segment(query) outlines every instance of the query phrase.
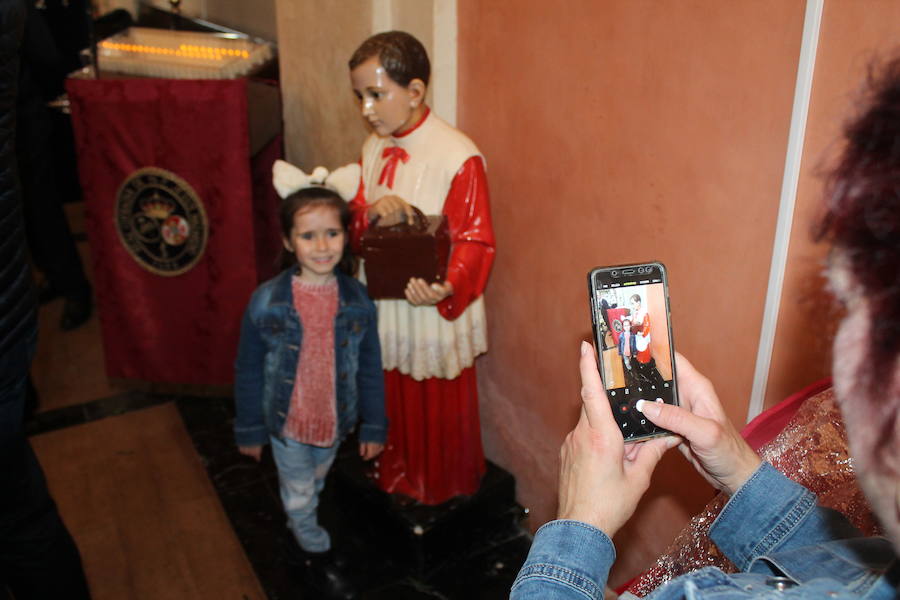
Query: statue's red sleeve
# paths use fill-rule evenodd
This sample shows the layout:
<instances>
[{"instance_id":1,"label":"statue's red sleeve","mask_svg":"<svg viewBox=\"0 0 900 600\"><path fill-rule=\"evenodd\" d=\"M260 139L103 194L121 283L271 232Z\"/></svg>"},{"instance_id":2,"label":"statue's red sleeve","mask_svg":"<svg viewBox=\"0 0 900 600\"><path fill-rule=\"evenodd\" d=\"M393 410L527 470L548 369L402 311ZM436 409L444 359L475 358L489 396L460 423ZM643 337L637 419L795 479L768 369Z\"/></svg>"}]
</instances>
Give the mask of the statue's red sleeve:
<instances>
[{"instance_id":1,"label":"statue's red sleeve","mask_svg":"<svg viewBox=\"0 0 900 600\"><path fill-rule=\"evenodd\" d=\"M473 156L466 161L455 176L444 204L443 212L447 217L452 243L446 279L453 285L454 293L437 305L439 312L445 319L452 320L458 317L470 303L483 293L493 261L495 252L495 241L490 212L487 180L483 160L478 156Z\"/></svg>"},{"instance_id":2,"label":"statue's red sleeve","mask_svg":"<svg viewBox=\"0 0 900 600\"><path fill-rule=\"evenodd\" d=\"M351 248L355 255L359 255L360 249L360 239L362 235L368 227L369 223L367 212L368 209L365 192L365 185L361 176L360 181L356 195L350 200L349 205L351 213L350 234Z\"/></svg>"}]
</instances>

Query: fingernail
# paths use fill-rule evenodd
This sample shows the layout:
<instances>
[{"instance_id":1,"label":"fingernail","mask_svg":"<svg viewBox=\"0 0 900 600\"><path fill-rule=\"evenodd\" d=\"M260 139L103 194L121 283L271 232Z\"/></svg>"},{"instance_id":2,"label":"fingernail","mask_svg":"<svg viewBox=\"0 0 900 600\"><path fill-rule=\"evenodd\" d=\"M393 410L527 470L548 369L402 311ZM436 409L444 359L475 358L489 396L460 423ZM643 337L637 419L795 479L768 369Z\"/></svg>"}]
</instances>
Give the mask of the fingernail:
<instances>
[{"instance_id":1,"label":"fingernail","mask_svg":"<svg viewBox=\"0 0 900 600\"><path fill-rule=\"evenodd\" d=\"M639 400L635 406L636 410L652 418L657 417L660 413L660 407L657 403L653 402L649 402L644 400Z\"/></svg>"},{"instance_id":2,"label":"fingernail","mask_svg":"<svg viewBox=\"0 0 900 600\"><path fill-rule=\"evenodd\" d=\"M586 341L582 341L581 343L580 352L582 356L586 355L590 346L589 345Z\"/></svg>"}]
</instances>

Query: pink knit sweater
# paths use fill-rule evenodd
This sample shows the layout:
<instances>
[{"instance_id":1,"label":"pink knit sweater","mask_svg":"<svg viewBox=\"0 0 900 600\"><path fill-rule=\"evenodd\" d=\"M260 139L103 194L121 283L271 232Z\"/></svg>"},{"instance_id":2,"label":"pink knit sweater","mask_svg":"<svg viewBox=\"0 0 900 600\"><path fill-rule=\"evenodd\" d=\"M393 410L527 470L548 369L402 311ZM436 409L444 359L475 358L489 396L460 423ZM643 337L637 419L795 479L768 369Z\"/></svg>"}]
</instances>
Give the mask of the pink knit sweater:
<instances>
[{"instance_id":1,"label":"pink knit sweater","mask_svg":"<svg viewBox=\"0 0 900 600\"><path fill-rule=\"evenodd\" d=\"M330 447L335 441L337 424L335 382L334 324L338 303L338 291L336 278L327 284L317 285L304 282L295 276L292 280L293 303L301 321L303 332L301 346L289 411L282 434L293 440L320 447Z\"/></svg>"}]
</instances>

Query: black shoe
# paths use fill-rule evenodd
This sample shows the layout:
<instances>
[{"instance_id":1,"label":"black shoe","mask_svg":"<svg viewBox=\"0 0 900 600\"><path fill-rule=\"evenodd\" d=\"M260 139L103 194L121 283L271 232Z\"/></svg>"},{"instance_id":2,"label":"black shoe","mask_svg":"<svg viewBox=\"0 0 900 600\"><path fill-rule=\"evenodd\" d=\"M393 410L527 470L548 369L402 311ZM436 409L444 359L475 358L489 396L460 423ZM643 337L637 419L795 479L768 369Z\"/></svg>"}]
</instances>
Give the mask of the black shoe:
<instances>
[{"instance_id":1,"label":"black shoe","mask_svg":"<svg viewBox=\"0 0 900 600\"><path fill-rule=\"evenodd\" d=\"M70 331L76 329L88 321L92 313L93 304L89 293L70 296L66 297L60 322L60 326L63 331Z\"/></svg>"},{"instance_id":2,"label":"black shoe","mask_svg":"<svg viewBox=\"0 0 900 600\"><path fill-rule=\"evenodd\" d=\"M353 600L358 597L356 587L345 572L338 566L333 552L329 551L321 553L305 553L304 565L306 569L306 580L310 585L330 599L339 600Z\"/></svg>"}]
</instances>

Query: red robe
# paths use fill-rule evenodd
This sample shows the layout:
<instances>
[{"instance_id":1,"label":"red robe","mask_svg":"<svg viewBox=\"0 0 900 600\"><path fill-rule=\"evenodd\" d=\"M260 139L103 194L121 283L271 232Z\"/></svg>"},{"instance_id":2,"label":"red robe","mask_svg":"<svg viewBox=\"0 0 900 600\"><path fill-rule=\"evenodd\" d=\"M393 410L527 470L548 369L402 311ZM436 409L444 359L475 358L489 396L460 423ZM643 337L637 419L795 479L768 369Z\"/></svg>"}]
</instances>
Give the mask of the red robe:
<instances>
[{"instance_id":1,"label":"red robe","mask_svg":"<svg viewBox=\"0 0 900 600\"><path fill-rule=\"evenodd\" d=\"M396 369L385 370L387 413L390 424L387 445L378 462L378 483L383 490L409 496L425 504L438 504L460 494L471 495L477 491L485 466L481 440L475 363L462 368L455 378L430 377L417 379ZM453 321L482 295L494 257L495 243L490 214L488 190L483 159L477 154L466 159L454 174L441 210L447 216L452 246L446 279L453 284L454 293L439 303L437 309L443 319ZM360 237L368 226L367 205L379 198L368 198L363 183L356 197L351 202L354 218L351 230L351 241L357 249ZM405 167L402 162L393 166L399 172Z\"/></svg>"},{"instance_id":2,"label":"red robe","mask_svg":"<svg viewBox=\"0 0 900 600\"><path fill-rule=\"evenodd\" d=\"M649 313L645 310L641 322L632 324L632 330L635 334L640 333L645 337L649 337L651 333L651 327ZM643 351L639 351L636 355L638 361L643 364L649 363L652 357L650 346L648 345Z\"/></svg>"}]
</instances>

